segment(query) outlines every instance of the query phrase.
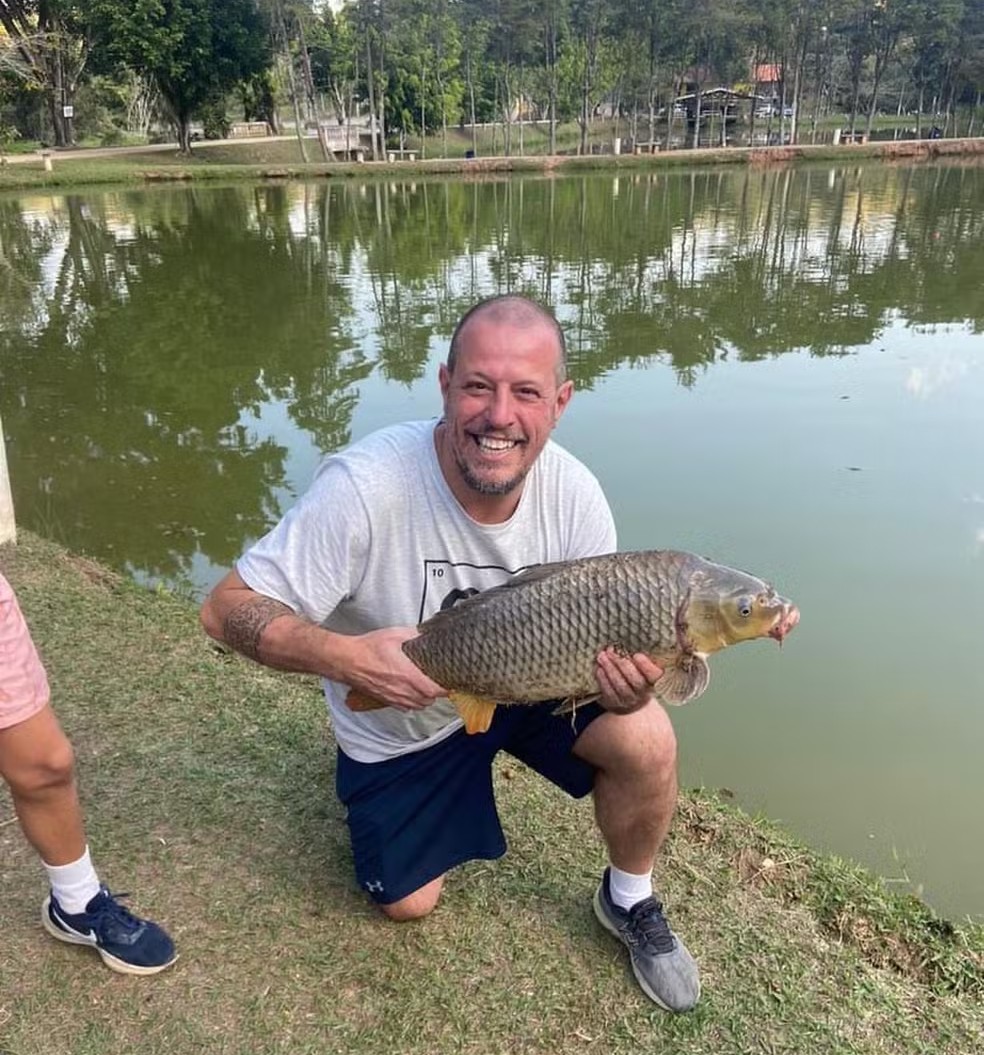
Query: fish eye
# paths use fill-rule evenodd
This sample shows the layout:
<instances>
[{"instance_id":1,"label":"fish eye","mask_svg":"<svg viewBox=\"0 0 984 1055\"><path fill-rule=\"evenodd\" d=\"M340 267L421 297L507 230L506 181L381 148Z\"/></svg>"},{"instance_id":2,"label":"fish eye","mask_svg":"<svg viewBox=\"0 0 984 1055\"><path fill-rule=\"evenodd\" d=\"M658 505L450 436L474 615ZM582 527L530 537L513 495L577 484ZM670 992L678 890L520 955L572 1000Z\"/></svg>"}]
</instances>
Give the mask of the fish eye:
<instances>
[{"instance_id":1,"label":"fish eye","mask_svg":"<svg viewBox=\"0 0 984 1055\"><path fill-rule=\"evenodd\" d=\"M745 618L749 617L752 612L752 601L747 597L741 597L738 602L737 606L739 615Z\"/></svg>"}]
</instances>

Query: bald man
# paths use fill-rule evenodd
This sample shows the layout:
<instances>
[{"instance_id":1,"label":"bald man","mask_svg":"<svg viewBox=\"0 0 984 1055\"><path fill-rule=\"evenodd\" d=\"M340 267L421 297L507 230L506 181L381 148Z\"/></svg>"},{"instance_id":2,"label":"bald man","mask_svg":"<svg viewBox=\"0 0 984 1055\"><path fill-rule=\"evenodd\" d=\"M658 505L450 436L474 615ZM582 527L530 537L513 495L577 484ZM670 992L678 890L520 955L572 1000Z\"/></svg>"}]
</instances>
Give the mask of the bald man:
<instances>
[{"instance_id":1,"label":"bald man","mask_svg":"<svg viewBox=\"0 0 984 1055\"><path fill-rule=\"evenodd\" d=\"M438 376L444 411L439 420L405 423L380 430L323 462L311 487L275 528L248 551L205 601L201 618L208 634L267 666L321 675L338 745L337 792L346 807L358 883L389 918L401 922L426 916L437 905L447 873L466 860L498 858L507 850L493 796L491 768L495 753L504 749L576 798L590 794L610 858L593 900L601 924L628 946L635 976L648 996L667 1010L687 1011L698 1002L698 966L668 924L653 891L652 871L677 803L676 746L671 723L650 692L661 671L645 655L622 657L607 649L596 658L599 702L578 708L575 718L556 716L556 701L532 707L497 709L488 732L468 735L442 688L417 669L400 648L424 619L533 565L613 552L617 543L612 514L594 475L549 437L572 398L563 332L550 312L527 298L510 295L479 302L461 318ZM390 703L385 709L355 712L344 704L350 688Z\"/></svg>"}]
</instances>

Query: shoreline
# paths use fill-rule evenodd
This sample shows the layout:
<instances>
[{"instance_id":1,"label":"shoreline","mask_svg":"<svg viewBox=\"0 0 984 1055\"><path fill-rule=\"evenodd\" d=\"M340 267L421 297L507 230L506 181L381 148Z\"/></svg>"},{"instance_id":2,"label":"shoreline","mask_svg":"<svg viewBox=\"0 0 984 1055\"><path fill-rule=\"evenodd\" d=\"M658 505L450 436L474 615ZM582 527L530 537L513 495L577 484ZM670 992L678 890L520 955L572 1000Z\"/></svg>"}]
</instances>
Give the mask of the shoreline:
<instances>
[{"instance_id":1,"label":"shoreline","mask_svg":"<svg viewBox=\"0 0 984 1055\"><path fill-rule=\"evenodd\" d=\"M923 162L964 159L976 162L984 158L984 137L959 139L878 141L861 144L832 144L687 149L647 154L537 155L352 162L215 162L207 159L211 148L261 150L264 143L282 145L283 139L196 144L191 159L168 153L166 147L125 148L50 154L51 170L45 172L39 154L0 165L0 190L22 190L103 183L152 183L226 179L249 179L274 181L340 178L359 179L460 175L469 178L512 173L567 174L605 169L636 172L670 168L727 165L774 166L817 162L848 164L864 161ZM143 163L140 156L149 155L154 160Z\"/></svg>"}]
</instances>

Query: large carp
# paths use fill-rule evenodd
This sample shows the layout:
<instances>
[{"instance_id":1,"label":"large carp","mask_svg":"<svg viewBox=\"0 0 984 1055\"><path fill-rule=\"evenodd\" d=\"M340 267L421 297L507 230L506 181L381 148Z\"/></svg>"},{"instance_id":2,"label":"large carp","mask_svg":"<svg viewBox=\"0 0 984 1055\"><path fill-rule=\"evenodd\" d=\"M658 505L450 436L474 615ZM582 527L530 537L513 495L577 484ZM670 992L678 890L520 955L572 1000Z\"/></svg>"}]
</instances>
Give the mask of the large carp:
<instances>
[{"instance_id":1,"label":"large carp","mask_svg":"<svg viewBox=\"0 0 984 1055\"><path fill-rule=\"evenodd\" d=\"M598 697L595 662L601 650L611 646L622 654L645 653L665 671L651 691L662 702L680 705L702 694L709 682L708 655L741 641L769 636L780 642L799 620L799 610L759 578L683 551L654 550L620 553L539 565L429 618L418 627L419 635L403 643L404 652L426 675L446 689L470 732L487 731L496 704L521 704L556 699L574 704ZM346 701L356 711L387 705L352 690Z\"/></svg>"}]
</instances>

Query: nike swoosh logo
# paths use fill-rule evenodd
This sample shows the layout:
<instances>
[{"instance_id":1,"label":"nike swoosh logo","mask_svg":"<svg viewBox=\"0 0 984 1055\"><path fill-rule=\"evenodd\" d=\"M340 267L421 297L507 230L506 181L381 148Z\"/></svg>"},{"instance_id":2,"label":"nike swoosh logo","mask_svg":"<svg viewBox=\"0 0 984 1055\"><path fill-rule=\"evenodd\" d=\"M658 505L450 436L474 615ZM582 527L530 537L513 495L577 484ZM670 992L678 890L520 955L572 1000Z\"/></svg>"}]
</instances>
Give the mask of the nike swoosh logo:
<instances>
[{"instance_id":1,"label":"nike swoosh logo","mask_svg":"<svg viewBox=\"0 0 984 1055\"><path fill-rule=\"evenodd\" d=\"M58 910L52 905L52 913L60 925L66 930L78 936L93 942L97 942L97 936L95 931L90 928L87 933L79 930L71 925Z\"/></svg>"}]
</instances>

